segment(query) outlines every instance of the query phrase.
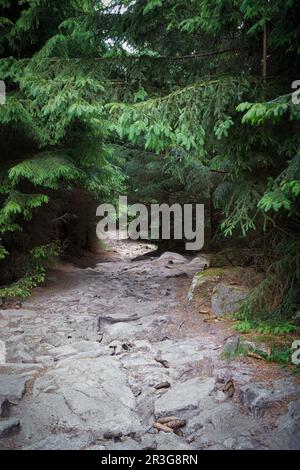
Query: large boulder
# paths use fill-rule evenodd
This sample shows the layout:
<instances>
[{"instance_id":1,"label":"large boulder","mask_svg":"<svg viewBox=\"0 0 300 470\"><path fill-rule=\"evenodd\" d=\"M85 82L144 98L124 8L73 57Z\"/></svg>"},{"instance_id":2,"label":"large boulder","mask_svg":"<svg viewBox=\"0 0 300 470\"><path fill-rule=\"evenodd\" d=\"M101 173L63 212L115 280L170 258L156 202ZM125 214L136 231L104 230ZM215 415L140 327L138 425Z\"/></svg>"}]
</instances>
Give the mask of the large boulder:
<instances>
[{"instance_id":1,"label":"large boulder","mask_svg":"<svg viewBox=\"0 0 300 470\"><path fill-rule=\"evenodd\" d=\"M226 296L228 291L233 292L234 296L238 291L244 293L249 289L251 289L258 285L263 279L262 274L256 272L255 268L235 266L227 267L209 267L207 270L207 265L211 266L208 258L203 257L203 261L208 259L207 263L202 265L202 270L194 275L191 286L189 290L187 298L189 302L200 301L202 306L204 300L213 293L213 289L218 287L218 284L224 284L229 287L226 290ZM247 288L237 287L240 286L247 286ZM192 266L190 262L188 266Z\"/></svg>"},{"instance_id":2,"label":"large boulder","mask_svg":"<svg viewBox=\"0 0 300 470\"><path fill-rule=\"evenodd\" d=\"M52 406L51 415L52 422L63 422L64 428L68 430L73 429L75 422L77 428L86 431L93 431L103 435L108 432L116 434L120 433L126 435L140 431L141 427L140 422L135 410L136 406L135 398L127 382L127 377L119 361L112 357L104 356L99 358L79 357L72 357L60 361L55 368L50 370L36 380L33 389L34 402L36 409L32 411L37 422L34 424L36 428L42 424L43 417L40 416L40 410L50 409L49 398L56 401ZM68 411L64 408L67 403Z\"/></svg>"},{"instance_id":3,"label":"large boulder","mask_svg":"<svg viewBox=\"0 0 300 470\"><path fill-rule=\"evenodd\" d=\"M194 301L196 297L207 296L207 292L213 287L213 285L221 279L225 271L221 268L213 268L211 269L207 269L203 271L196 273L193 277L192 283L188 292L187 298L190 303Z\"/></svg>"},{"instance_id":4,"label":"large boulder","mask_svg":"<svg viewBox=\"0 0 300 470\"><path fill-rule=\"evenodd\" d=\"M238 286L221 283L214 287L211 299L211 305L213 313L217 315L229 314L237 312L241 307L249 292L247 289Z\"/></svg>"},{"instance_id":5,"label":"large boulder","mask_svg":"<svg viewBox=\"0 0 300 470\"><path fill-rule=\"evenodd\" d=\"M280 434L280 438L282 441L284 449L295 450L300 450L300 400L296 400L298 401L291 402L288 407L288 412L280 417L278 421L278 430Z\"/></svg>"},{"instance_id":6,"label":"large boulder","mask_svg":"<svg viewBox=\"0 0 300 470\"><path fill-rule=\"evenodd\" d=\"M260 417L264 416L266 412L276 405L283 402L288 399L299 397L300 387L294 381L286 379L280 379L271 383L259 382L243 385L240 389L239 394L239 398L243 406L244 406L256 417ZM297 412L299 413L299 408Z\"/></svg>"}]
</instances>

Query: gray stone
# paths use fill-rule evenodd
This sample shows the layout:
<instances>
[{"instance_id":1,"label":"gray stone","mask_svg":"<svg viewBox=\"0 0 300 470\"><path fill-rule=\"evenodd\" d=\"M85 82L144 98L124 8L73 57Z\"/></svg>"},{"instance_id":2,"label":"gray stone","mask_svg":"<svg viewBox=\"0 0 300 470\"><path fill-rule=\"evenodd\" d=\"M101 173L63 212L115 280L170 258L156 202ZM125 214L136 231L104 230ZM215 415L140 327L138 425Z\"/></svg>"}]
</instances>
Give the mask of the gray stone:
<instances>
[{"instance_id":1,"label":"gray stone","mask_svg":"<svg viewBox=\"0 0 300 470\"><path fill-rule=\"evenodd\" d=\"M0 438L8 437L11 434L18 430L20 423L18 419L14 418L7 418L9 419L0 420Z\"/></svg>"},{"instance_id":2,"label":"gray stone","mask_svg":"<svg viewBox=\"0 0 300 470\"><path fill-rule=\"evenodd\" d=\"M209 267L209 260L207 257L201 256L201 258L200 256L193 258L193 259L189 264L189 266L194 266L198 268L199 270L204 268L205 267Z\"/></svg>"},{"instance_id":3,"label":"gray stone","mask_svg":"<svg viewBox=\"0 0 300 470\"><path fill-rule=\"evenodd\" d=\"M76 341L69 344L51 349L50 354L54 356L54 361L59 361L70 357L75 356L81 353L95 353L104 354L105 349L102 345L97 342L93 341Z\"/></svg>"},{"instance_id":4,"label":"gray stone","mask_svg":"<svg viewBox=\"0 0 300 470\"><path fill-rule=\"evenodd\" d=\"M56 367L35 381L33 392L34 397L41 397L41 401L48 390L62 395L72 415L66 418L66 426L72 427L75 417L79 420L80 426L84 429L96 431L100 434L121 432L124 436L139 431L141 426L135 411L136 402L132 392L127 384L126 377L121 368L121 364L114 358L104 356L100 358L70 358L58 363ZM55 412L59 418L63 412L59 408ZM47 406L42 403L39 406Z\"/></svg>"},{"instance_id":5,"label":"gray stone","mask_svg":"<svg viewBox=\"0 0 300 470\"><path fill-rule=\"evenodd\" d=\"M0 417L7 417L9 412L10 404L6 397L4 398L0 396Z\"/></svg>"},{"instance_id":6,"label":"gray stone","mask_svg":"<svg viewBox=\"0 0 300 470\"><path fill-rule=\"evenodd\" d=\"M92 451L100 451L107 450L107 448L105 446L101 445L93 445L91 446L90 446L86 448L85 449L85 450Z\"/></svg>"},{"instance_id":7,"label":"gray stone","mask_svg":"<svg viewBox=\"0 0 300 470\"><path fill-rule=\"evenodd\" d=\"M204 427L205 423L205 417L202 417L201 415L197 415L188 420L187 425L185 429L187 435L191 436L195 437L194 436L197 432L199 435L199 431Z\"/></svg>"},{"instance_id":8,"label":"gray stone","mask_svg":"<svg viewBox=\"0 0 300 470\"><path fill-rule=\"evenodd\" d=\"M199 344L198 340L191 340L177 340L176 342L168 340L164 341L159 344L159 347L162 353L162 357L169 362L170 366L176 365L176 367L184 365L188 363L198 362L204 360L204 353Z\"/></svg>"},{"instance_id":9,"label":"gray stone","mask_svg":"<svg viewBox=\"0 0 300 470\"><path fill-rule=\"evenodd\" d=\"M259 440L250 438L251 437L239 437L238 440L237 444L235 448L237 450L259 450L257 449L263 450L267 450L267 446L266 448Z\"/></svg>"},{"instance_id":10,"label":"gray stone","mask_svg":"<svg viewBox=\"0 0 300 470\"><path fill-rule=\"evenodd\" d=\"M203 379L195 378L182 383L176 384L166 393L157 400L155 404L155 416L158 417L169 415L175 415L180 412L190 410L201 409L201 401L208 396L214 390L215 380L212 378Z\"/></svg>"},{"instance_id":11,"label":"gray stone","mask_svg":"<svg viewBox=\"0 0 300 470\"><path fill-rule=\"evenodd\" d=\"M173 433L172 434L168 434L160 431L156 438L157 446L157 450L189 450L193 449L193 445L189 444L182 438Z\"/></svg>"},{"instance_id":12,"label":"gray stone","mask_svg":"<svg viewBox=\"0 0 300 470\"><path fill-rule=\"evenodd\" d=\"M36 356L35 361L36 359L36 362L41 364L43 366L49 366L53 365L54 361L54 358L50 356L46 355L47 356Z\"/></svg>"},{"instance_id":13,"label":"gray stone","mask_svg":"<svg viewBox=\"0 0 300 470\"><path fill-rule=\"evenodd\" d=\"M29 354L25 352L20 352L17 354L17 358L21 363L30 364L34 362L33 357Z\"/></svg>"},{"instance_id":14,"label":"gray stone","mask_svg":"<svg viewBox=\"0 0 300 470\"><path fill-rule=\"evenodd\" d=\"M278 421L278 430L280 434L281 447L284 449L293 450L300 450L300 400L296 400L298 401L291 402L288 407L288 412L280 417Z\"/></svg>"},{"instance_id":15,"label":"gray stone","mask_svg":"<svg viewBox=\"0 0 300 470\"><path fill-rule=\"evenodd\" d=\"M267 411L275 405L290 397L290 398L299 396L300 392L300 386L296 384L291 380L281 379L273 382L271 388L268 383L253 383L242 386L239 391L239 398L241 402L255 417L263 417Z\"/></svg>"},{"instance_id":16,"label":"gray stone","mask_svg":"<svg viewBox=\"0 0 300 470\"><path fill-rule=\"evenodd\" d=\"M91 444L94 440L92 434L88 433L84 433L79 436L75 435L73 436L69 434L64 434L52 435L25 448L25 450L82 450Z\"/></svg>"},{"instance_id":17,"label":"gray stone","mask_svg":"<svg viewBox=\"0 0 300 470\"><path fill-rule=\"evenodd\" d=\"M203 449L206 448L204 449L208 451L212 450L213 451L224 450L224 447L222 445L218 444L215 444L211 445L207 445L201 448Z\"/></svg>"},{"instance_id":18,"label":"gray stone","mask_svg":"<svg viewBox=\"0 0 300 470\"><path fill-rule=\"evenodd\" d=\"M212 311L217 315L229 314L233 313L237 311L241 308L242 303L248 295L248 291L239 287L225 284L226 283L220 283L214 287L211 299L211 303Z\"/></svg>"},{"instance_id":19,"label":"gray stone","mask_svg":"<svg viewBox=\"0 0 300 470\"><path fill-rule=\"evenodd\" d=\"M226 340L222 353L225 357L230 358L235 356L238 350L238 349L240 342L240 338L238 335L234 335Z\"/></svg>"},{"instance_id":20,"label":"gray stone","mask_svg":"<svg viewBox=\"0 0 300 470\"><path fill-rule=\"evenodd\" d=\"M22 308L20 309L16 309L12 308L10 309L6 309L1 311L2 318L3 317L5 317L11 320L13 319L14 321L18 319L29 319L33 317L38 316L38 312L34 312L34 311Z\"/></svg>"},{"instance_id":21,"label":"gray stone","mask_svg":"<svg viewBox=\"0 0 300 470\"><path fill-rule=\"evenodd\" d=\"M105 444L107 450L123 451L126 450L142 450L142 448L141 444L136 441L132 439L127 439L117 442L111 441L107 441Z\"/></svg>"},{"instance_id":22,"label":"gray stone","mask_svg":"<svg viewBox=\"0 0 300 470\"><path fill-rule=\"evenodd\" d=\"M9 400L20 400L23 396L25 392L26 384L28 378L19 376L7 375L0 375L0 394L3 398L7 398Z\"/></svg>"},{"instance_id":23,"label":"gray stone","mask_svg":"<svg viewBox=\"0 0 300 470\"><path fill-rule=\"evenodd\" d=\"M227 438L223 443L223 447L225 447L227 449L235 449L235 448L237 444L237 442L235 438Z\"/></svg>"},{"instance_id":24,"label":"gray stone","mask_svg":"<svg viewBox=\"0 0 300 470\"><path fill-rule=\"evenodd\" d=\"M187 262L187 258L177 253L167 251L161 255L159 259L161 260L172 261L178 264L179 263L183 264Z\"/></svg>"},{"instance_id":25,"label":"gray stone","mask_svg":"<svg viewBox=\"0 0 300 470\"><path fill-rule=\"evenodd\" d=\"M141 339L145 337L145 328L141 327L141 326L130 323L125 323L116 323L105 328L104 339L105 342L109 340L110 341L116 340L123 341L128 341L139 338Z\"/></svg>"},{"instance_id":26,"label":"gray stone","mask_svg":"<svg viewBox=\"0 0 300 470\"><path fill-rule=\"evenodd\" d=\"M243 340L243 347L248 351L252 352L268 354L268 352L269 348L264 344L260 342L253 341Z\"/></svg>"},{"instance_id":27,"label":"gray stone","mask_svg":"<svg viewBox=\"0 0 300 470\"><path fill-rule=\"evenodd\" d=\"M6 346L4 341L0 340L0 364L2 364L6 362Z\"/></svg>"},{"instance_id":28,"label":"gray stone","mask_svg":"<svg viewBox=\"0 0 300 470\"><path fill-rule=\"evenodd\" d=\"M147 434L143 436L141 440L141 449L144 450L152 450L157 448L157 443L155 438L156 436L156 434Z\"/></svg>"},{"instance_id":29,"label":"gray stone","mask_svg":"<svg viewBox=\"0 0 300 470\"><path fill-rule=\"evenodd\" d=\"M296 325L300 325L300 310L298 310L295 315L293 320Z\"/></svg>"}]
</instances>

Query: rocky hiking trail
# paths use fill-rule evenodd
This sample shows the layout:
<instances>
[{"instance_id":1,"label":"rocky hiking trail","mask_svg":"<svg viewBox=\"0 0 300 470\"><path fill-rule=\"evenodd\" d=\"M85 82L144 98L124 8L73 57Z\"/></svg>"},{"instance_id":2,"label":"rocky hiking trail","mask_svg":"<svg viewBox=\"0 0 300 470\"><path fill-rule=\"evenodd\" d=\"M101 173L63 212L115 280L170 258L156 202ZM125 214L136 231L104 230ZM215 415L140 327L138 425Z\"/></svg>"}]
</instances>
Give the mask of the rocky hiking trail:
<instances>
[{"instance_id":1,"label":"rocky hiking trail","mask_svg":"<svg viewBox=\"0 0 300 470\"><path fill-rule=\"evenodd\" d=\"M226 320L205 322L202 315L186 300L193 275L207 266L206 257L189 258L173 253L166 253L159 257L136 257L154 249L149 245L125 241L113 241L111 252L93 268L81 269L68 265L56 270L45 286L37 288L32 297L18 308L1 308L0 314L0 449L107 449L111 450L140 449L175 450L206 449L300 449L300 385L289 371L250 357L231 360L222 359L221 352L224 344L233 334Z\"/></svg>"}]
</instances>

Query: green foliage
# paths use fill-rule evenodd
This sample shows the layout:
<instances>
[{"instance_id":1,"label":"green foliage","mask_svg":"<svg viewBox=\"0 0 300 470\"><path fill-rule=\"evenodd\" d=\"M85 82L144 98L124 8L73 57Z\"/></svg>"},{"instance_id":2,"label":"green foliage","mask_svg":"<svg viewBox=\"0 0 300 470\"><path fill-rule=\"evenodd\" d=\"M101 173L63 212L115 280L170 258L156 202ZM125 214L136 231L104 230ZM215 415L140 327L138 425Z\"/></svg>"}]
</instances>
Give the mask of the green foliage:
<instances>
[{"instance_id":1,"label":"green foliage","mask_svg":"<svg viewBox=\"0 0 300 470\"><path fill-rule=\"evenodd\" d=\"M291 348L286 346L287 347L279 348L273 348L271 353L272 354L268 355L260 351L260 355L265 358L268 362L275 362L284 365L291 365L291 358L293 351Z\"/></svg>"},{"instance_id":2,"label":"green foliage","mask_svg":"<svg viewBox=\"0 0 300 470\"><path fill-rule=\"evenodd\" d=\"M267 322L268 321L256 321L243 320L235 322L234 326L235 330L241 333L247 333L254 332L266 335L282 335L292 333L297 331L297 327L289 322L283 322L279 324Z\"/></svg>"},{"instance_id":3,"label":"green foliage","mask_svg":"<svg viewBox=\"0 0 300 470\"><path fill-rule=\"evenodd\" d=\"M45 263L50 261L59 254L59 247L55 242L49 245L36 247L30 251L24 272L22 277L7 287L0 288L0 298L20 298L24 298L29 296L32 289L45 280Z\"/></svg>"},{"instance_id":4,"label":"green foliage","mask_svg":"<svg viewBox=\"0 0 300 470\"><path fill-rule=\"evenodd\" d=\"M241 321L238 321L235 323L233 329L241 333L249 333L251 330L252 329L251 324L249 321L245 320Z\"/></svg>"},{"instance_id":5,"label":"green foliage","mask_svg":"<svg viewBox=\"0 0 300 470\"><path fill-rule=\"evenodd\" d=\"M9 253L8 252L1 244L0 246L0 260L4 259Z\"/></svg>"},{"instance_id":6,"label":"green foliage","mask_svg":"<svg viewBox=\"0 0 300 470\"><path fill-rule=\"evenodd\" d=\"M8 93L6 104L0 107L0 133L1 157L0 184L0 231L2 235L0 259L3 264L2 273L10 263L21 263L11 277L14 283L0 292L2 296L27 295L30 289L45 278L42 266L46 259L42 243L52 242L56 235L53 231L55 221L61 210L57 195L63 190L71 191L80 188L91 191L95 197L108 198L122 187L123 177L120 170L115 166L106 141L107 125L101 114L105 97L104 77L102 71L91 72L89 65L73 59L78 56L81 60L98 55L103 47L90 29L90 19L94 12L94 2L70 0L63 1L35 0L20 2L13 7L10 2L1 0L5 17L1 19L0 46L1 51L0 68L0 78L6 80ZM48 212L52 218L47 223L49 232L40 237L35 233L31 242L24 250L30 249L30 256L20 252L17 233L20 238L28 236L28 223L41 219L40 225L44 231L45 205L50 206Z\"/></svg>"}]
</instances>

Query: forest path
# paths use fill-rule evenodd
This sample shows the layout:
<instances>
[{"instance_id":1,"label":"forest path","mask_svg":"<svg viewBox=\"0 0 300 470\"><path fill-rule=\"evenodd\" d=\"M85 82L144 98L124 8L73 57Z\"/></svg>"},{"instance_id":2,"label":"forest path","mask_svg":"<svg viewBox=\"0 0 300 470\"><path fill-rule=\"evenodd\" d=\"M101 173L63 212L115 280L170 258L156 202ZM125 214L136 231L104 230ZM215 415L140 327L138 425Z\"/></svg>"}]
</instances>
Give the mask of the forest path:
<instances>
[{"instance_id":1,"label":"forest path","mask_svg":"<svg viewBox=\"0 0 300 470\"><path fill-rule=\"evenodd\" d=\"M151 246L130 242L113 242L114 253L93 268L82 269L66 266L64 270L58 270L45 287L36 288L34 295L18 309L0 309L0 337L3 357L6 348L6 360L0 367L0 448L45 449L232 449L294 448L299 446L300 411L299 386L290 374L274 365L257 364L252 359L229 361L220 358L220 351L226 337L232 334L227 323L205 324L200 315L187 305L185 299L192 275L203 268L206 262L205 258L185 259L175 254L165 254L159 258L131 259L150 250ZM187 423L175 432L158 431L153 425L160 417L175 416ZM154 388L168 381L168 388Z\"/></svg>"}]
</instances>

